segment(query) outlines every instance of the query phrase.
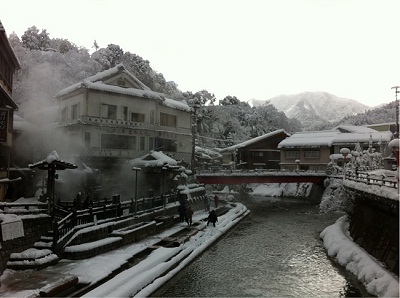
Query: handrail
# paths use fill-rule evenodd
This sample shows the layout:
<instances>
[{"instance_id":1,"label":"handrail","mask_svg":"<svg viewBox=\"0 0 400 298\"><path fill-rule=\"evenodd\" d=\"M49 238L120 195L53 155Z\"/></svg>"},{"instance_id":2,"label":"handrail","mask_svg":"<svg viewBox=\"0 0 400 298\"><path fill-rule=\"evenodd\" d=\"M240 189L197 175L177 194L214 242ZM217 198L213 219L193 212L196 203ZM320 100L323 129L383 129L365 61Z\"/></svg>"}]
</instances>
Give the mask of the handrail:
<instances>
[{"instance_id":1,"label":"handrail","mask_svg":"<svg viewBox=\"0 0 400 298\"><path fill-rule=\"evenodd\" d=\"M76 210L74 207L65 217L58 221L53 221L53 243L52 247L54 252L56 253L61 250L68 241L73 237L75 231L81 227L93 224L98 220L108 220L131 215L135 213L135 202L132 200L128 201L119 202L113 203L106 200L102 206L94 207L90 206L88 209ZM147 198L142 198L137 201L137 212L143 213L142 212L156 209L162 207L168 202L176 201L176 194L169 194L163 196ZM61 210L64 208L57 208L57 210Z\"/></svg>"},{"instance_id":2,"label":"handrail","mask_svg":"<svg viewBox=\"0 0 400 298\"><path fill-rule=\"evenodd\" d=\"M398 183L399 181L393 176L394 177L389 177L385 175L380 175L367 172L356 172L348 171L345 175L345 179L370 185L384 186L392 188L398 188Z\"/></svg>"}]
</instances>

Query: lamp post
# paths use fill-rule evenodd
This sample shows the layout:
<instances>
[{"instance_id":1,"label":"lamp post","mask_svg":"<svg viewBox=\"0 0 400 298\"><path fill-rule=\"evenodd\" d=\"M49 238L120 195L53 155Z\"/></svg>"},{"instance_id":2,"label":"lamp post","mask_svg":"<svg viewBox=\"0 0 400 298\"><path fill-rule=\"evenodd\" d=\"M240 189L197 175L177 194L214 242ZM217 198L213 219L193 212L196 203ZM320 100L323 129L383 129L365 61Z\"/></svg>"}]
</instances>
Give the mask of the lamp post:
<instances>
[{"instance_id":1,"label":"lamp post","mask_svg":"<svg viewBox=\"0 0 400 298\"><path fill-rule=\"evenodd\" d=\"M400 86L395 86L390 89L395 89L395 102L396 108L395 106L396 116L396 124L395 122L396 127L395 138L399 138L399 105L398 101L397 94L400 93L399 88L400 90Z\"/></svg>"},{"instance_id":2,"label":"lamp post","mask_svg":"<svg viewBox=\"0 0 400 298\"><path fill-rule=\"evenodd\" d=\"M132 170L135 171L135 199L135 208L134 213L136 216L137 212L137 184L138 172L141 171L141 168L135 167L133 167Z\"/></svg>"},{"instance_id":3,"label":"lamp post","mask_svg":"<svg viewBox=\"0 0 400 298\"><path fill-rule=\"evenodd\" d=\"M343 167L344 173L344 178L343 178L345 181L346 171L346 159L349 153L350 153L350 149L346 148L342 148L341 150L340 148L340 153L343 155L344 159L344 163Z\"/></svg>"},{"instance_id":4,"label":"lamp post","mask_svg":"<svg viewBox=\"0 0 400 298\"><path fill-rule=\"evenodd\" d=\"M297 169L298 172L300 169L300 160L298 159L296 159L295 162L297 165L296 169Z\"/></svg>"}]
</instances>

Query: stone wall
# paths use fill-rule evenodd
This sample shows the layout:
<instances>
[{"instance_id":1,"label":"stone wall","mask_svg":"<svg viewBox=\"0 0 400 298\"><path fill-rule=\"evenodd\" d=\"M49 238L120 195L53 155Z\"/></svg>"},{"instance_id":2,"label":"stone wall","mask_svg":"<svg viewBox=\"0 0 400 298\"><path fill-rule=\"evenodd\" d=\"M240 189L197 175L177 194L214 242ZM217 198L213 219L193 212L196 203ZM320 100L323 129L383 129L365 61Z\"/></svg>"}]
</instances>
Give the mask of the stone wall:
<instances>
[{"instance_id":1,"label":"stone wall","mask_svg":"<svg viewBox=\"0 0 400 298\"><path fill-rule=\"evenodd\" d=\"M363 248L371 255L382 262L387 268L391 272L399 276L399 201L393 200L383 197L376 196L362 191L346 188L346 190L354 197L354 205L349 215L350 219L350 224L349 228L350 234L355 242Z\"/></svg>"},{"instance_id":2,"label":"stone wall","mask_svg":"<svg viewBox=\"0 0 400 298\"><path fill-rule=\"evenodd\" d=\"M10 257L11 253L19 253L27 249L34 247L34 243L39 241L42 236L46 235L48 231L50 231L52 227L51 222L51 217L46 215L41 216L21 216L23 223L24 231L24 235L25 236L5 241L1 240L0 255L0 274L6 269L6 265Z\"/></svg>"}]
</instances>

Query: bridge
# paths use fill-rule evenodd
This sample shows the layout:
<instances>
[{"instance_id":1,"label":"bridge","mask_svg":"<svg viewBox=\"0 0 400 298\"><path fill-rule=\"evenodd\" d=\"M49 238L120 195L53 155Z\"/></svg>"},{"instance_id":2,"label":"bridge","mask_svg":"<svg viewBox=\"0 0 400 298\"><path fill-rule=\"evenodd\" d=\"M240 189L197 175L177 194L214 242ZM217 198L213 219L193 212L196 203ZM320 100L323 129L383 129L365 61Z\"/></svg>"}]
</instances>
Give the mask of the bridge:
<instances>
[{"instance_id":1,"label":"bridge","mask_svg":"<svg viewBox=\"0 0 400 298\"><path fill-rule=\"evenodd\" d=\"M297 171L290 172L288 171L246 171L248 172L240 171L221 171L217 172L201 172L195 175L198 183L207 184L239 184L260 183L258 184L267 183L306 183L323 184L324 180L329 176L325 172Z\"/></svg>"}]
</instances>

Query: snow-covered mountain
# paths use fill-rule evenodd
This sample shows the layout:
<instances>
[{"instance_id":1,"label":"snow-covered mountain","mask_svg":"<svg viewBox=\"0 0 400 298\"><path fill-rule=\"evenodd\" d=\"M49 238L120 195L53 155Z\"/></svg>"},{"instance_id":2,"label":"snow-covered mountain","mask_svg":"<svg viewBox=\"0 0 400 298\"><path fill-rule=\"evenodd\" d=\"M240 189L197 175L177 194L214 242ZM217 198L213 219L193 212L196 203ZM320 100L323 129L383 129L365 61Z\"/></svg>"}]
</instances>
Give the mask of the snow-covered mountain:
<instances>
[{"instance_id":1,"label":"snow-covered mountain","mask_svg":"<svg viewBox=\"0 0 400 298\"><path fill-rule=\"evenodd\" d=\"M290 95L282 95L271 98L267 100L252 100L253 106L258 106L263 104L268 101L280 111L284 112L287 117L298 119L302 124L304 130L316 129L329 123L337 121L348 115L366 112L364 111L371 108L352 99L343 98L324 92L302 92L302 93Z\"/></svg>"}]
</instances>

